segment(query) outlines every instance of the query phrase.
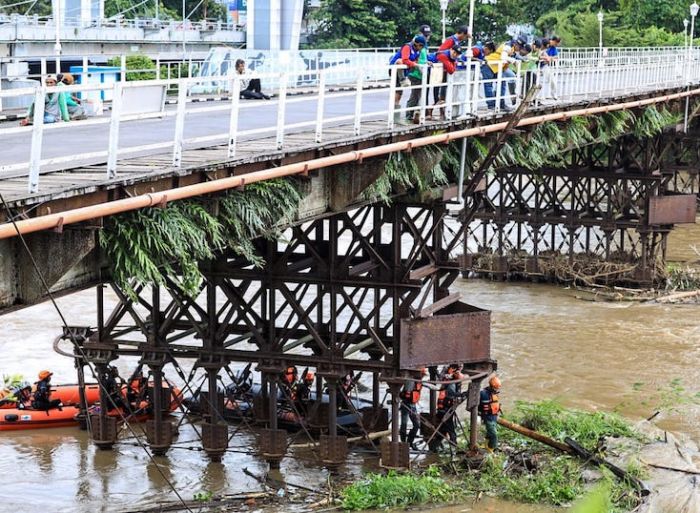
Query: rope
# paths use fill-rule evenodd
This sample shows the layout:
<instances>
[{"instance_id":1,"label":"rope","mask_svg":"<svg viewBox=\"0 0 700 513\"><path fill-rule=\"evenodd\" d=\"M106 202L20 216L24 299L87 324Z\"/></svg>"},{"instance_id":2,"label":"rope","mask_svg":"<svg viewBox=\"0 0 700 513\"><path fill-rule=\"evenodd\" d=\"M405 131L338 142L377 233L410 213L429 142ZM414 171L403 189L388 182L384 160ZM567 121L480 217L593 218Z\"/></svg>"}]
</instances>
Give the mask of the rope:
<instances>
[{"instance_id":1,"label":"rope","mask_svg":"<svg viewBox=\"0 0 700 513\"><path fill-rule=\"evenodd\" d=\"M123 414L120 408L118 408L113 399L104 386L99 378L94 366L88 361L81 345L74 342L74 346L78 349L84 362L88 367L97 381L100 388L119 415L127 428L136 439L161 476L186 510L190 513L194 513L189 507L180 494L159 466L152 455L145 446L138 438L134 429L126 419ZM16 230L22 244L29 257L34 268L43 286L67 333L71 333L66 319L56 301L24 237L20 232L13 218L12 223ZM2 193L0 193L0 199L6 210L9 217L12 218L12 213Z\"/></svg>"}]
</instances>

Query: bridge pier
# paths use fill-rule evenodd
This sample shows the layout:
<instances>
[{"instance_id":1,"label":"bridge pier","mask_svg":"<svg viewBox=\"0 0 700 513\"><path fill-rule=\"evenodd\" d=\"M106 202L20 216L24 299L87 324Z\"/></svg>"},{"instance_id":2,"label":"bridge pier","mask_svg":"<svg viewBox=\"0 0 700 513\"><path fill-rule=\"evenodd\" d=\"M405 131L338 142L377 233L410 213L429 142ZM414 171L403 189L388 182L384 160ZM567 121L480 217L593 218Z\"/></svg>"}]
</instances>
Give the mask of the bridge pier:
<instances>
[{"instance_id":1,"label":"bridge pier","mask_svg":"<svg viewBox=\"0 0 700 513\"><path fill-rule=\"evenodd\" d=\"M252 363L261 374L261 392L253 399L255 418L268 424L259 434L260 453L274 468L287 453L287 437L278 420L280 378L287 366L307 367L316 371L317 404L310 406L309 420L319 419L328 429L320 438L320 461L333 469L345 460L348 448L346 433L338 428L338 415L356 415L360 435L369 429L386 430L387 415L381 403L382 389L388 386L392 399L391 419L393 435L383 461L394 468L408 466L408 447L399 440L400 406L399 393L406 377L414 375L419 368L459 362L473 369L491 369L488 313L459 302L460 296L448 291L460 271L450 248L455 248L453 229L447 229L447 205L440 200L423 204L370 205L290 227L279 240L256 240L255 249L262 262L258 268L232 250L201 266L204 280L196 297L189 297L180 290L174 277L158 288L135 285L130 294L113 285L119 301L109 315L100 314L100 333L116 354L141 355L141 363L150 367L153 377L153 417L148 424L148 440L154 453L165 454L172 441L171 425L163 416L163 368L169 361L193 360L207 382L206 408L198 399L205 420L202 429L203 447L212 460L219 461L227 446L223 401L216 388L221 369L232 363ZM338 387L349 373L371 373L370 411L357 405ZM328 386L327 404L322 404L322 379ZM146 339L135 350L134 337ZM431 394L431 410L435 410L435 392ZM145 318L140 313L144 307L150 314Z\"/></svg>"}]
</instances>

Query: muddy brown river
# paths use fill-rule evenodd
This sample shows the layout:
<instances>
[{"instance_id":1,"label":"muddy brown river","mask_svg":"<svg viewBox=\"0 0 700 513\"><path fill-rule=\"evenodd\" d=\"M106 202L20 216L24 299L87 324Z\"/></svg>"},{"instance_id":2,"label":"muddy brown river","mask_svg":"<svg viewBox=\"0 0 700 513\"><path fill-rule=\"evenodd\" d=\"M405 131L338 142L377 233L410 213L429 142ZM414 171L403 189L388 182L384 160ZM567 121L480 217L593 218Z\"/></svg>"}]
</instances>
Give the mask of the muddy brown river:
<instances>
[{"instance_id":1,"label":"muddy brown river","mask_svg":"<svg viewBox=\"0 0 700 513\"><path fill-rule=\"evenodd\" d=\"M665 411L656 420L660 427L683 434L700 443L700 406L684 399L700 394L700 331L698 306L592 302L578 299L579 292L549 285L499 283L461 280L455 286L468 302L493 311L492 345L504 386L502 396L506 411L515 400L559 399L565 405L591 410L614 410L634 420L647 417L662 407ZM112 452L97 451L84 432L69 428L0 433L0 510L28 513L62 512L131 511L178 499L163 479L167 478L184 499L191 500L194 493L206 490L219 494L258 491L261 485L241 471L245 467L260 475L266 466L252 454L256 447L253 435L240 431L234 438L222 464L209 463L204 453L185 449L198 444L191 427L184 423L175 448L154 463L128 439ZM51 342L61 330L60 320L48 303L0 317L1 374L20 373L33 380L40 369L48 368L55 372L54 383L76 381L72 360L54 354ZM285 458L280 472L289 482L322 487L328 474L308 459ZM95 323L94 291L88 290L58 300L71 325L90 325ZM442 513L472 512L536 513L553 511L543 506L518 505L490 500L438 510ZM352 453L343 471L356 476L376 468L376 458L366 453ZM696 256L685 248L699 238L696 226L678 235L673 243L686 260ZM118 364L125 374L135 364L125 359Z\"/></svg>"}]
</instances>

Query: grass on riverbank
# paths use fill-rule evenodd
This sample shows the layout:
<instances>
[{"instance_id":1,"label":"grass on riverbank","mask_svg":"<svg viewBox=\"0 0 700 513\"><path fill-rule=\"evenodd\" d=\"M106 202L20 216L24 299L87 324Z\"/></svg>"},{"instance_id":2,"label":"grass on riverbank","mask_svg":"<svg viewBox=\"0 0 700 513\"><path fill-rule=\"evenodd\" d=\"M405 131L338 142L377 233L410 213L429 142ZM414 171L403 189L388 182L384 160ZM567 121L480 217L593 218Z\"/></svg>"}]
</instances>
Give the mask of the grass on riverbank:
<instances>
[{"instance_id":1,"label":"grass on riverbank","mask_svg":"<svg viewBox=\"0 0 700 513\"><path fill-rule=\"evenodd\" d=\"M500 428L499 433L502 451L490 458L478 469L468 471L464 477L464 487L475 494L486 493L512 501L557 505L567 505L583 497L591 482L596 481L605 491L606 512L621 512L633 510L639 503L639 498L631 484L619 480L608 471L587 466L583 461L555 451L519 434ZM621 437L637 440L644 439L628 422L616 415L602 412L588 412L564 408L556 401L543 401L535 403L518 402L508 419L560 441L570 437L592 452L602 451L601 444L606 437ZM641 477L644 472L641 466L631 463L626 469L633 477Z\"/></svg>"},{"instance_id":2,"label":"grass on riverbank","mask_svg":"<svg viewBox=\"0 0 700 513\"><path fill-rule=\"evenodd\" d=\"M431 503L444 503L458 499L463 494L460 488L440 477L440 470L436 467L430 467L422 474L401 474L394 472L390 472L386 475L368 474L364 479L345 488L342 492L342 505L345 510L355 510L392 508Z\"/></svg>"},{"instance_id":3,"label":"grass on riverbank","mask_svg":"<svg viewBox=\"0 0 700 513\"><path fill-rule=\"evenodd\" d=\"M639 503L639 498L631 484L618 480L609 471L589 467L582 461L571 456L562 454L513 432L500 428L501 451L486 458L478 469L460 464L459 457L453 458L445 468L458 469L457 473L440 472L436 467L431 467L423 474L390 472L386 475L371 474L342 491L342 506L347 510L378 509L463 500L470 496L490 495L513 501L561 506L571 504L585 497L587 492L595 485L597 497L589 499L591 503L602 504L606 513L632 511ZM508 418L561 441L570 436L591 451L597 451L602 440L607 437L622 437L637 440L643 439L630 425L617 415L568 409L553 401L544 401L535 403L518 402ZM631 464L625 469L635 477L643 477L643 468L637 464Z\"/></svg>"}]
</instances>

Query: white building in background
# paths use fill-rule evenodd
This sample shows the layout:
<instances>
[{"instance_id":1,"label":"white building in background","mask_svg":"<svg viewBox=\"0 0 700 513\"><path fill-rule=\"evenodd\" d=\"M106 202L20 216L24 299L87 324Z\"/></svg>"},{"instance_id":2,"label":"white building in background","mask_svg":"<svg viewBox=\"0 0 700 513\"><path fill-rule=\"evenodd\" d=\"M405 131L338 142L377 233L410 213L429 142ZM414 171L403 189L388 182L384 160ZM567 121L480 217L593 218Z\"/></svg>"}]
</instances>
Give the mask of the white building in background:
<instances>
[{"instance_id":1,"label":"white building in background","mask_svg":"<svg viewBox=\"0 0 700 513\"><path fill-rule=\"evenodd\" d=\"M304 0L247 0L247 48L262 50L297 50L299 46Z\"/></svg>"},{"instance_id":2,"label":"white building in background","mask_svg":"<svg viewBox=\"0 0 700 513\"><path fill-rule=\"evenodd\" d=\"M88 26L92 25L94 21L100 20L104 18L104 0L53 0L54 6L59 5L60 17L63 25L78 26Z\"/></svg>"}]
</instances>

